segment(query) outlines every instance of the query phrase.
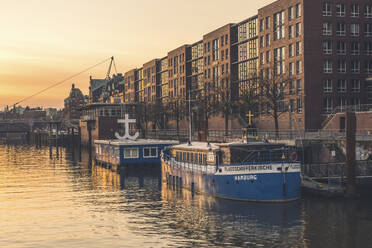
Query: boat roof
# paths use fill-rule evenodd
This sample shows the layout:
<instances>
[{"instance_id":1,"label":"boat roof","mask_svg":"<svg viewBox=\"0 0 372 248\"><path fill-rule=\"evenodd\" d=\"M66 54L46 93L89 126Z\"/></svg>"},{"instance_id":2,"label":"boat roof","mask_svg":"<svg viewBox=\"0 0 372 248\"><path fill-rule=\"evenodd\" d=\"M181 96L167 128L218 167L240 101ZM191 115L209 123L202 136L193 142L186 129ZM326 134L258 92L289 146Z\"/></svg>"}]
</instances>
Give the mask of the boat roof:
<instances>
[{"instance_id":1,"label":"boat roof","mask_svg":"<svg viewBox=\"0 0 372 248\"><path fill-rule=\"evenodd\" d=\"M246 143L240 142L220 143L197 142L196 142L192 142L190 143L186 143L175 145L174 144L171 148L175 149L186 150L203 150L214 151L218 150L222 147L258 147L256 146L265 147L265 146L272 147L278 147L287 146L283 143L277 143L257 142L252 142Z\"/></svg>"},{"instance_id":2,"label":"boat roof","mask_svg":"<svg viewBox=\"0 0 372 248\"><path fill-rule=\"evenodd\" d=\"M122 140L115 139L111 140L95 140L95 144L102 144L118 146L123 146L142 145L174 145L179 144L179 141L173 140L164 140L152 139L148 139L126 140Z\"/></svg>"}]
</instances>

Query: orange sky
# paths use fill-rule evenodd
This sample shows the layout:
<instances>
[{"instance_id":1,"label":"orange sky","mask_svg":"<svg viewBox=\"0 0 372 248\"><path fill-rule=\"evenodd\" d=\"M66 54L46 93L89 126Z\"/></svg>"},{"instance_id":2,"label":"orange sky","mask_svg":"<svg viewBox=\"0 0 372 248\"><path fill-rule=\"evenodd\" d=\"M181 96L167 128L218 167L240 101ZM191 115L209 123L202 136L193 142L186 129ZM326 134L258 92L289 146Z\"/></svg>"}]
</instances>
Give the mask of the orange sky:
<instances>
[{"instance_id":1,"label":"orange sky","mask_svg":"<svg viewBox=\"0 0 372 248\"><path fill-rule=\"evenodd\" d=\"M114 55L118 72L124 72L136 67L140 67L149 60L166 56L167 52L183 44L190 44L202 39L202 35L230 22L238 22L251 16L257 14L257 9L274 1L272 0L149 0L111 0L107 1L91 0L0 0L0 110L5 105L11 105L19 100L43 89L109 57ZM98 78L105 78L109 62L99 67L21 104L25 106L63 107L63 99L68 95L72 82L87 95L89 84L89 75Z\"/></svg>"}]
</instances>

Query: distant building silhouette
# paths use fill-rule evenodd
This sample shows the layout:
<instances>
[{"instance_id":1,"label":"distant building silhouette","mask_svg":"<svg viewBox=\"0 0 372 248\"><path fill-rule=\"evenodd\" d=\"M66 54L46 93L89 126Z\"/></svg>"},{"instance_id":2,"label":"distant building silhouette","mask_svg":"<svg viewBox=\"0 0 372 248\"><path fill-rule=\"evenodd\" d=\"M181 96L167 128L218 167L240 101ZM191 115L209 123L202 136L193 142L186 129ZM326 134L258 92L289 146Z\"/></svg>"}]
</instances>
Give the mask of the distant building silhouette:
<instances>
[{"instance_id":1,"label":"distant building silhouette","mask_svg":"<svg viewBox=\"0 0 372 248\"><path fill-rule=\"evenodd\" d=\"M64 101L64 118L68 120L77 120L80 118L81 112L81 108L83 107L85 98L80 89L76 88L74 84L72 84L72 87L69 95Z\"/></svg>"}]
</instances>

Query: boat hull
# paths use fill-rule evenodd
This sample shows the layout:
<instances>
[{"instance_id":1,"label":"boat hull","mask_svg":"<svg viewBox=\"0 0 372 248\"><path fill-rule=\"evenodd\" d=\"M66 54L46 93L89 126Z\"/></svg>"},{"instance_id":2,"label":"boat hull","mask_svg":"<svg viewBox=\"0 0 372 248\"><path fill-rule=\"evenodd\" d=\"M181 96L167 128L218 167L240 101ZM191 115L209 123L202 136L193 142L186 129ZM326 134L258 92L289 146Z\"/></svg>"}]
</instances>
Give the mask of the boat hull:
<instances>
[{"instance_id":1,"label":"boat hull","mask_svg":"<svg viewBox=\"0 0 372 248\"><path fill-rule=\"evenodd\" d=\"M252 167L252 165L240 166L211 167L199 165L184 164L169 160L166 161L162 160L162 179L168 183L178 185L196 192L209 194L216 197L236 200L270 202L284 202L299 199L301 194L301 181L299 164L287 164L265 165L259 170L249 170L252 168L257 169L257 165ZM237 171L230 171L234 169Z\"/></svg>"}]
</instances>

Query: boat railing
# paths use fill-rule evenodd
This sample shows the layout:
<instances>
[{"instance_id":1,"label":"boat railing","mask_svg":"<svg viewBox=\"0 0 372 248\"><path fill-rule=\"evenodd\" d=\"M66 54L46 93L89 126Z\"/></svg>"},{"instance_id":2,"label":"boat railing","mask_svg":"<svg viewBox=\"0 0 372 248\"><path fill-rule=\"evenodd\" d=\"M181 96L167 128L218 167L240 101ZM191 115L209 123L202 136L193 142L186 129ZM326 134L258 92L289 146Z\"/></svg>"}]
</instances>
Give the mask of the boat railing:
<instances>
[{"instance_id":1,"label":"boat railing","mask_svg":"<svg viewBox=\"0 0 372 248\"><path fill-rule=\"evenodd\" d=\"M186 162L176 161L175 158L163 154L163 161L168 163L173 167L185 169L194 172L199 172L207 174L215 173L217 168L215 165L202 165L189 162Z\"/></svg>"}]
</instances>

